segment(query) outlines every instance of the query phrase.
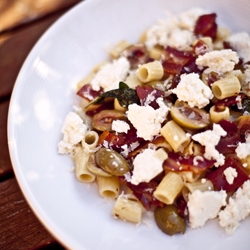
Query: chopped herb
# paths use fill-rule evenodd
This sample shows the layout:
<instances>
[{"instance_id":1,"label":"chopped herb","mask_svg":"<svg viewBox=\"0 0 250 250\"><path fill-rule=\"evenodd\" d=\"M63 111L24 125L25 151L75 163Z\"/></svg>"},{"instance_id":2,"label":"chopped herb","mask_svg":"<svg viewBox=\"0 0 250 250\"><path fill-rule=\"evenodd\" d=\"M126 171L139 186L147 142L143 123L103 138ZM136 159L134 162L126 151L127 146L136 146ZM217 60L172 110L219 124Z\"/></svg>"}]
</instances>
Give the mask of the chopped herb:
<instances>
[{"instance_id":1,"label":"chopped herb","mask_svg":"<svg viewBox=\"0 0 250 250\"><path fill-rule=\"evenodd\" d=\"M135 90L129 87L126 83L122 82L119 82L119 88L117 89L111 90L104 93L103 93L89 104L100 104L104 102L105 100L105 98L117 98L117 99L119 103L122 107L128 107L128 105L135 103L139 104L139 99Z\"/></svg>"},{"instance_id":2,"label":"chopped herb","mask_svg":"<svg viewBox=\"0 0 250 250\"><path fill-rule=\"evenodd\" d=\"M245 97L247 98L243 99L242 103L243 111L246 112L250 113L250 98L249 97Z\"/></svg>"}]
</instances>

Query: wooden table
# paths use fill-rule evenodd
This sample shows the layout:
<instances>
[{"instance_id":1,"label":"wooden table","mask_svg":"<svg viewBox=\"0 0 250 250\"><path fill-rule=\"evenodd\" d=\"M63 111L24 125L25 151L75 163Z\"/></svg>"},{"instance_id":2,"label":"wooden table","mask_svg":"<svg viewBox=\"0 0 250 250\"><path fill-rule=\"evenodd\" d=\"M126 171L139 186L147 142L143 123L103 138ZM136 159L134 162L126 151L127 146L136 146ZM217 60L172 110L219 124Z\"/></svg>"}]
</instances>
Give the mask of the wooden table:
<instances>
[{"instance_id":1,"label":"wooden table","mask_svg":"<svg viewBox=\"0 0 250 250\"><path fill-rule=\"evenodd\" d=\"M9 154L7 140L7 121L9 102L14 84L18 73L26 57L33 46L47 28L69 9L81 0L44 0L40 1L28 0L0 0L0 250L21 249L64 249L43 226L34 215L21 192L14 174Z\"/></svg>"}]
</instances>

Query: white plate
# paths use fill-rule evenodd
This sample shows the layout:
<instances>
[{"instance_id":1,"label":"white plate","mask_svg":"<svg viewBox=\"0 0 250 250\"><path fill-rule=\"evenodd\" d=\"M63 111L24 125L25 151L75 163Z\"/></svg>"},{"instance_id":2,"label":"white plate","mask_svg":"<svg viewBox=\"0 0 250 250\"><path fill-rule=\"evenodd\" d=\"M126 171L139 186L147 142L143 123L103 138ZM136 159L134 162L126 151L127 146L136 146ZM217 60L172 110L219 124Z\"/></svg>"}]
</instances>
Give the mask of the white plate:
<instances>
[{"instance_id":1,"label":"white plate","mask_svg":"<svg viewBox=\"0 0 250 250\"><path fill-rule=\"evenodd\" d=\"M57 144L62 136L60 132L65 116L79 100L74 93L74 86L96 64L107 59L106 49L115 44L122 39L126 39L131 42L136 42L142 32L151 24L158 19L164 17L164 12L169 11L176 13L198 6L217 12L219 24L226 24L235 31L245 30L250 33L250 4L248 0L243 1L193 0L186 1L176 0L88 0L81 3L58 20L42 37L33 49L25 62L19 75L12 95L9 113L8 128L8 138L11 157L15 173L21 188L27 200L37 216L51 233L63 244L69 249L108 250L117 249L121 250L130 249L172 249L249 249L250 243L250 220L246 220L233 236L227 236L223 229L219 228L217 221L210 221L204 228L197 230L188 230L185 235L181 235L170 237L160 232L155 225L150 229L143 225L135 226L131 224L115 220L110 216L112 206L99 197L96 186L85 185L77 182L71 170L73 164L69 157L57 155Z\"/></svg>"}]
</instances>

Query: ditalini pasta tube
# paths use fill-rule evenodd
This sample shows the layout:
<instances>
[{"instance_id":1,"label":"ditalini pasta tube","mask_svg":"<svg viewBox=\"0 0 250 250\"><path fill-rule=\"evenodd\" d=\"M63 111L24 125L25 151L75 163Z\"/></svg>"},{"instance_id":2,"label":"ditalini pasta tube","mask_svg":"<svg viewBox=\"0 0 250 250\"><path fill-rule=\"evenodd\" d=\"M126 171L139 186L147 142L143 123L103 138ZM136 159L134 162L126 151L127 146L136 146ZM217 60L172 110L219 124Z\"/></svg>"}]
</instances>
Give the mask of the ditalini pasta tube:
<instances>
[{"instance_id":1,"label":"ditalini pasta tube","mask_svg":"<svg viewBox=\"0 0 250 250\"><path fill-rule=\"evenodd\" d=\"M163 76L164 72L162 64L158 61L154 61L154 62L147 63L140 66L139 67L136 73L137 73L137 76L141 82L146 83L155 80L160 80Z\"/></svg>"},{"instance_id":2,"label":"ditalini pasta tube","mask_svg":"<svg viewBox=\"0 0 250 250\"><path fill-rule=\"evenodd\" d=\"M235 96L239 94L241 87L241 85L238 78L237 77L233 75L230 75L220 80L216 81L212 84L212 91L215 97L220 100L231 96Z\"/></svg>"},{"instance_id":3,"label":"ditalini pasta tube","mask_svg":"<svg viewBox=\"0 0 250 250\"><path fill-rule=\"evenodd\" d=\"M192 183L185 183L185 188L186 186L191 193L195 191L195 190L199 190L203 192L205 191L209 191L214 190L214 188L212 182L210 180L203 178L205 179L198 180Z\"/></svg>"},{"instance_id":4,"label":"ditalini pasta tube","mask_svg":"<svg viewBox=\"0 0 250 250\"><path fill-rule=\"evenodd\" d=\"M171 172L167 173L158 186L153 194L155 198L156 198L166 204L172 204L177 196L180 192L184 185L183 181L180 175L174 172Z\"/></svg>"},{"instance_id":5,"label":"ditalini pasta tube","mask_svg":"<svg viewBox=\"0 0 250 250\"><path fill-rule=\"evenodd\" d=\"M184 150L184 154L194 155L195 156L199 155L203 155L203 151L202 151L203 149L201 145L197 144L192 141L191 141Z\"/></svg>"},{"instance_id":6,"label":"ditalini pasta tube","mask_svg":"<svg viewBox=\"0 0 250 250\"><path fill-rule=\"evenodd\" d=\"M82 141L82 145L83 149L88 149L90 150L96 148L99 138L99 136L97 132L93 131L87 131L83 140Z\"/></svg>"},{"instance_id":7,"label":"ditalini pasta tube","mask_svg":"<svg viewBox=\"0 0 250 250\"><path fill-rule=\"evenodd\" d=\"M143 208L141 203L135 199L134 199L133 195L127 194L125 195L123 194L119 196L115 203L112 213L112 215L123 220L128 221L135 223L137 223L141 222Z\"/></svg>"},{"instance_id":8,"label":"ditalini pasta tube","mask_svg":"<svg viewBox=\"0 0 250 250\"><path fill-rule=\"evenodd\" d=\"M123 51L131 45L130 43L125 40L123 40L121 41L112 48L109 52L110 56L115 59L119 57Z\"/></svg>"},{"instance_id":9,"label":"ditalini pasta tube","mask_svg":"<svg viewBox=\"0 0 250 250\"><path fill-rule=\"evenodd\" d=\"M187 134L177 123L172 120L168 122L162 127L161 132L162 135L165 139L168 142L175 152L182 152L186 146L190 143L190 138Z\"/></svg>"},{"instance_id":10,"label":"ditalini pasta tube","mask_svg":"<svg viewBox=\"0 0 250 250\"><path fill-rule=\"evenodd\" d=\"M211 181L207 179L203 179L190 183L185 183L183 188L182 190L182 194L185 200L187 201L188 199L188 195L189 193L193 193L196 190L200 190L202 192L206 191L210 191L214 190L214 187Z\"/></svg>"},{"instance_id":11,"label":"ditalini pasta tube","mask_svg":"<svg viewBox=\"0 0 250 250\"><path fill-rule=\"evenodd\" d=\"M120 192L120 185L118 180L117 177L114 176L110 177L103 177L97 176L98 187L99 189L99 193L102 197L107 198L116 198L119 196Z\"/></svg>"},{"instance_id":12,"label":"ditalini pasta tube","mask_svg":"<svg viewBox=\"0 0 250 250\"><path fill-rule=\"evenodd\" d=\"M210 108L209 115L210 113L210 118L213 123L217 123L223 119L228 120L230 119L230 111L228 107L225 107L224 110L220 111L216 111L215 108L215 106L213 106Z\"/></svg>"},{"instance_id":13,"label":"ditalini pasta tube","mask_svg":"<svg viewBox=\"0 0 250 250\"><path fill-rule=\"evenodd\" d=\"M95 175L88 171L87 166L87 165L89 158L89 153L83 150L82 150L76 154L75 157L75 172L77 180L81 181L82 182L93 182L95 179Z\"/></svg>"},{"instance_id":14,"label":"ditalini pasta tube","mask_svg":"<svg viewBox=\"0 0 250 250\"><path fill-rule=\"evenodd\" d=\"M182 178L184 182L191 182L191 183L196 181L200 178L200 174L197 174L191 171L181 171L179 174Z\"/></svg>"}]
</instances>

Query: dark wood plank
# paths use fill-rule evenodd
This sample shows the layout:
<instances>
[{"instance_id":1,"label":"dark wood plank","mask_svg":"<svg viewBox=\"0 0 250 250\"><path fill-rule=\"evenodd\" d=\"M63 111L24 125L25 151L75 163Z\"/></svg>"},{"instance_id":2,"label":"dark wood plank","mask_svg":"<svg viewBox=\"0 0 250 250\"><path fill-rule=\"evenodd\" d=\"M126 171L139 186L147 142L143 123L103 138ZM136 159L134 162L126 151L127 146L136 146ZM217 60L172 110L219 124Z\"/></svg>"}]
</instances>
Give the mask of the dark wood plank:
<instances>
[{"instance_id":1,"label":"dark wood plank","mask_svg":"<svg viewBox=\"0 0 250 250\"><path fill-rule=\"evenodd\" d=\"M6 31L23 24L31 22L51 13L70 7L81 1L82 0L52 0L54 1L48 0L37 1L31 0L0 0L0 32Z\"/></svg>"},{"instance_id":2,"label":"dark wood plank","mask_svg":"<svg viewBox=\"0 0 250 250\"><path fill-rule=\"evenodd\" d=\"M7 141L7 116L8 112L9 102L7 99L6 101L0 102L0 148L0 180L5 179L12 175L13 175L13 171L10 159Z\"/></svg>"},{"instance_id":3,"label":"dark wood plank","mask_svg":"<svg viewBox=\"0 0 250 250\"><path fill-rule=\"evenodd\" d=\"M5 33L4 35L0 36L0 74L1 78L0 91L0 99L10 95L15 82L17 76L25 59L32 48L37 41L48 27L60 17L65 11L54 14L45 19L34 22L28 25L17 31Z\"/></svg>"},{"instance_id":4,"label":"dark wood plank","mask_svg":"<svg viewBox=\"0 0 250 250\"><path fill-rule=\"evenodd\" d=\"M0 250L19 249L64 249L61 245L57 243L53 237L49 234L43 226L37 219L34 214L30 209L25 199L20 190L15 178L11 178L5 181L0 182Z\"/></svg>"}]
</instances>

